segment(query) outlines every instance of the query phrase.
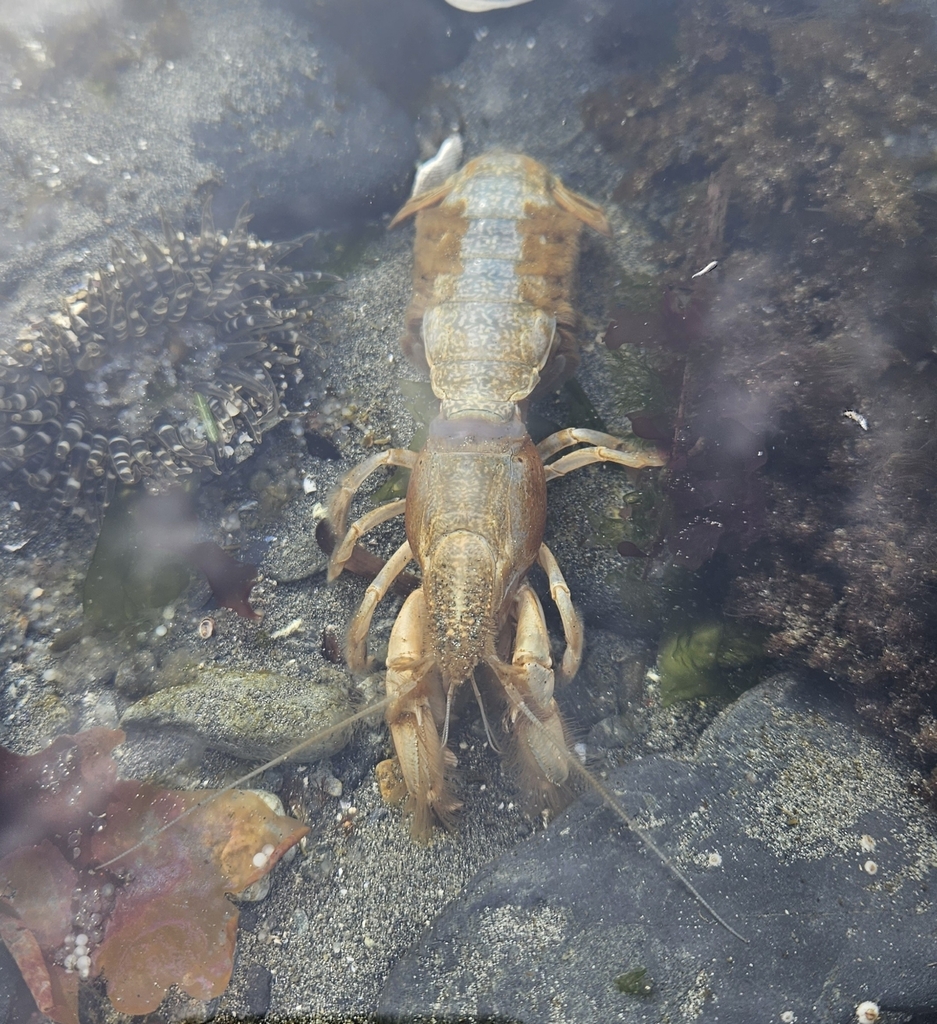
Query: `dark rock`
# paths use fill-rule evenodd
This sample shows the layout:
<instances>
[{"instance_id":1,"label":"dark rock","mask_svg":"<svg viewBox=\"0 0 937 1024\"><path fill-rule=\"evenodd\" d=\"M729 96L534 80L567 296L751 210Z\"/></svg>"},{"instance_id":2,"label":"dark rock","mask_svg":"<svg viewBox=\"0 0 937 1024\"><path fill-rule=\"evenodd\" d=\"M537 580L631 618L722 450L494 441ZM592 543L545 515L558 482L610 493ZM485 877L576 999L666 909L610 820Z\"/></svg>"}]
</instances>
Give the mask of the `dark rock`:
<instances>
[{"instance_id":1,"label":"dark rock","mask_svg":"<svg viewBox=\"0 0 937 1024\"><path fill-rule=\"evenodd\" d=\"M4 1024L10 1020L10 1011L19 978L19 974L14 961L4 946L0 945L0 1021Z\"/></svg>"},{"instance_id":2,"label":"dark rock","mask_svg":"<svg viewBox=\"0 0 937 1024\"><path fill-rule=\"evenodd\" d=\"M374 218L402 203L418 153L412 120L384 94L347 66L349 62L341 50L325 38L310 39L310 68L286 68L262 101L247 108L227 109L218 120L193 126L192 135L199 158L220 168L225 179L215 196L216 214L222 224L233 218L244 201L250 200L254 230L272 237L284 237L317 227L330 226L352 219Z\"/></svg>"},{"instance_id":3,"label":"dark rock","mask_svg":"<svg viewBox=\"0 0 937 1024\"><path fill-rule=\"evenodd\" d=\"M405 194L418 152L412 117L355 67L354 59L306 17L251 0L228 3L181 1L173 4L97 5L50 3L31 19L0 11L0 112L6 137L0 157L0 214L5 228L0 244L0 296L11 301L0 320L13 335L27 317L57 306L57 293L78 285L84 272L108 257L108 238L155 226L160 208L176 218L216 189L215 224L227 231L243 203L250 200L255 233L286 239L347 217L373 217L393 208Z\"/></svg>"},{"instance_id":4,"label":"dark rock","mask_svg":"<svg viewBox=\"0 0 937 1024\"><path fill-rule=\"evenodd\" d=\"M260 964L252 963L247 968L245 974L245 989L244 996L249 1012L252 1016L262 1017L268 1010L270 1002L272 975L268 969Z\"/></svg>"},{"instance_id":5,"label":"dark rock","mask_svg":"<svg viewBox=\"0 0 937 1024\"><path fill-rule=\"evenodd\" d=\"M324 33L347 54L357 73L402 107L410 109L429 85L432 76L451 69L465 57L473 38L477 20L432 0L399 0L389 5L383 0L344 0L339 5L328 0L280 0L301 24L308 19L317 40Z\"/></svg>"},{"instance_id":6,"label":"dark rock","mask_svg":"<svg viewBox=\"0 0 937 1024\"><path fill-rule=\"evenodd\" d=\"M926 810L907 793L907 773L877 738L865 734L843 699L789 678L778 678L745 695L706 731L692 760L655 756L634 762L611 776L609 786L710 905L749 940L745 944L712 918L645 846L592 797L582 800L548 829L479 873L460 901L449 906L410 957L398 963L383 992L380 1008L389 1015L500 1015L532 1022L556 1019L577 1022L703 1019L746 1024L754 1020L853 1021L855 1005L866 998L894 1010L937 1006L937 979L932 968L935 921L932 891L937 832ZM644 969L640 989L626 981Z\"/></svg>"}]
</instances>

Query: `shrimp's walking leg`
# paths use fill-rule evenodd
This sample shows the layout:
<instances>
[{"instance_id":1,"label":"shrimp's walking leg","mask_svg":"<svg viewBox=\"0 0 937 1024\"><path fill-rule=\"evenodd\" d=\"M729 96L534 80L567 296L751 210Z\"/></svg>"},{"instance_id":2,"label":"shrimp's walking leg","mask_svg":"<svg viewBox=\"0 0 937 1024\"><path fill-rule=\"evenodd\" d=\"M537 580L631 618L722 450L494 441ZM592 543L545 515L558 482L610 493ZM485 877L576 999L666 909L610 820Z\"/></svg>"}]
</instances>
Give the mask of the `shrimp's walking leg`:
<instances>
[{"instance_id":1,"label":"shrimp's walking leg","mask_svg":"<svg viewBox=\"0 0 937 1024\"><path fill-rule=\"evenodd\" d=\"M330 561L330 579L332 565L337 566L336 576L341 572L345 565L351 557L354 547L361 538L372 529L384 522L405 512L406 506L406 497L379 506L373 509L350 525L344 537L333 552Z\"/></svg>"},{"instance_id":2,"label":"shrimp's walking leg","mask_svg":"<svg viewBox=\"0 0 937 1024\"><path fill-rule=\"evenodd\" d=\"M329 518L337 537L345 537L347 518L352 499L367 477L378 469L385 466L393 466L412 469L420 453L404 449L389 449L370 457L348 472L342 480L330 503ZM344 549L344 541L331 556L328 577L330 581L338 576L351 553L353 546L344 554L344 561L339 562L337 552Z\"/></svg>"},{"instance_id":3,"label":"shrimp's walking leg","mask_svg":"<svg viewBox=\"0 0 937 1024\"><path fill-rule=\"evenodd\" d=\"M634 442L597 431L578 428L569 428L551 435L537 446L539 454L544 461L563 449L578 444L586 444L592 446L562 456L555 462L545 466L547 481L555 479L579 468L598 462L610 462L635 469L667 465L667 456L659 450L646 448Z\"/></svg>"},{"instance_id":4,"label":"shrimp's walking leg","mask_svg":"<svg viewBox=\"0 0 937 1024\"><path fill-rule=\"evenodd\" d=\"M394 624L388 646L386 692L391 701L386 713L399 765L409 793L413 818L411 831L415 839L426 839L431 832L434 815L445 824L451 824L453 812L461 806L447 790L445 770L455 764L455 757L441 742L438 726L445 714L445 697L441 677L430 650L430 622L423 589L419 588L407 598Z\"/></svg>"},{"instance_id":5,"label":"shrimp's walking leg","mask_svg":"<svg viewBox=\"0 0 937 1024\"><path fill-rule=\"evenodd\" d=\"M579 669L582 657L584 640L582 623L572 603L569 588L555 557L546 544L541 544L538 554L538 562L548 577L550 593L561 617L566 645L561 664L555 673L557 684L564 685L573 679Z\"/></svg>"},{"instance_id":6,"label":"shrimp's walking leg","mask_svg":"<svg viewBox=\"0 0 937 1024\"><path fill-rule=\"evenodd\" d=\"M349 667L354 671L365 671L369 668L366 643L374 610L393 582L411 560L412 554L409 542L404 542L384 565L368 586L363 599L348 627L346 659Z\"/></svg>"}]
</instances>

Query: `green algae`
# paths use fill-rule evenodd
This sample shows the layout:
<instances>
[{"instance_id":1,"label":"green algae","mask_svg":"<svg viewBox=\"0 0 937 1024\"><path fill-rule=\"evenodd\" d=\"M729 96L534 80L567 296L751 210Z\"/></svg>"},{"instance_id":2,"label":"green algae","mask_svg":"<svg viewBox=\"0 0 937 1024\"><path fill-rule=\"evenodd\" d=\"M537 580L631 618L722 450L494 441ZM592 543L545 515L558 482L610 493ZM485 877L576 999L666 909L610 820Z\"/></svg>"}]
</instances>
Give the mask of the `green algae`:
<instances>
[{"instance_id":1,"label":"green algae","mask_svg":"<svg viewBox=\"0 0 937 1024\"><path fill-rule=\"evenodd\" d=\"M762 674L766 658L763 639L758 633L723 621L705 620L684 627L665 636L659 647L657 665L662 703L669 706L679 701L709 696L731 698L754 685Z\"/></svg>"},{"instance_id":2,"label":"green algae","mask_svg":"<svg viewBox=\"0 0 937 1024\"><path fill-rule=\"evenodd\" d=\"M647 968L642 966L632 969L621 974L614 979L614 984L617 990L624 994L645 998L650 997L653 993L653 983L648 974Z\"/></svg>"},{"instance_id":3,"label":"green algae","mask_svg":"<svg viewBox=\"0 0 937 1024\"><path fill-rule=\"evenodd\" d=\"M671 410L675 404L674 397L647 351L631 345L623 345L619 350L606 352L605 361L613 383L610 398L617 415L623 418L638 412L649 414L662 414ZM658 303L660 293L658 288Z\"/></svg>"},{"instance_id":4,"label":"green algae","mask_svg":"<svg viewBox=\"0 0 937 1024\"><path fill-rule=\"evenodd\" d=\"M405 407L418 425L408 445L410 451L420 451L428 440L430 422L438 414L439 402L428 381L401 380L399 385ZM370 498L374 506L405 497L410 477L410 469L398 468L383 484L371 493Z\"/></svg>"}]
</instances>

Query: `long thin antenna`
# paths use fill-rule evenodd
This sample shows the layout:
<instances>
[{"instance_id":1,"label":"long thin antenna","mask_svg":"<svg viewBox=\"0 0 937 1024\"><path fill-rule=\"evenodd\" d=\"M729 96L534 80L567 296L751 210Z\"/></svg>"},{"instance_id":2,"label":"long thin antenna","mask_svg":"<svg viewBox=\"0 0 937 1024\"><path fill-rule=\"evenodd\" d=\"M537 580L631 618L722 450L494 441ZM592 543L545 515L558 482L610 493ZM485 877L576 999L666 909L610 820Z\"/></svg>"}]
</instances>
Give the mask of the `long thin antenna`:
<instances>
[{"instance_id":1,"label":"long thin antenna","mask_svg":"<svg viewBox=\"0 0 937 1024\"><path fill-rule=\"evenodd\" d=\"M499 673L499 678L512 701L531 722L562 752L567 764L599 794L605 804L667 869L670 873L723 928L745 943L750 942L722 917L701 894L689 879L651 837L624 809L618 800L565 746L561 746L544 727L512 682ZM326 738L339 729L344 729L385 710L391 702L391 697L385 697L368 705L342 722L318 731L278 756L218 790L214 790L171 820L126 850L97 866L96 870L104 870L150 842L172 827L183 818L192 814L226 792L232 791L267 771L294 757L303 750Z\"/></svg>"},{"instance_id":2,"label":"long thin antenna","mask_svg":"<svg viewBox=\"0 0 937 1024\"><path fill-rule=\"evenodd\" d=\"M172 827L180 820L196 811L221 795L237 788L256 777L292 758L306 748L330 736L338 730L342 730L379 712L383 712L392 700L389 696L372 703L341 722L318 731L292 747L280 755L218 790L213 790L203 798L126 850L99 865L95 870L102 870L108 868L133 852L147 844Z\"/></svg>"},{"instance_id":3,"label":"long thin antenna","mask_svg":"<svg viewBox=\"0 0 937 1024\"><path fill-rule=\"evenodd\" d=\"M560 745L530 708L520 693L505 673L498 672L498 677L512 701L521 711L563 755L568 765L595 790L599 793L607 807L628 827L707 912L726 930L745 943L750 942L724 919L699 892L689 879L654 841L646 830L641 827L624 809L616 797L592 775L572 752Z\"/></svg>"},{"instance_id":4,"label":"long thin antenna","mask_svg":"<svg viewBox=\"0 0 937 1024\"><path fill-rule=\"evenodd\" d=\"M751 941L741 934L721 916L701 894L687 877L665 852L661 850L651 837L624 809L617 799L578 759L574 754L568 752L567 757L568 764L598 792L606 805L642 842L713 918L719 924L737 938L746 943Z\"/></svg>"},{"instance_id":5,"label":"long thin antenna","mask_svg":"<svg viewBox=\"0 0 937 1024\"><path fill-rule=\"evenodd\" d=\"M479 708L485 731L488 744L493 751L499 754L503 752L495 740L486 714L484 702L473 673L470 679L474 693Z\"/></svg>"}]
</instances>

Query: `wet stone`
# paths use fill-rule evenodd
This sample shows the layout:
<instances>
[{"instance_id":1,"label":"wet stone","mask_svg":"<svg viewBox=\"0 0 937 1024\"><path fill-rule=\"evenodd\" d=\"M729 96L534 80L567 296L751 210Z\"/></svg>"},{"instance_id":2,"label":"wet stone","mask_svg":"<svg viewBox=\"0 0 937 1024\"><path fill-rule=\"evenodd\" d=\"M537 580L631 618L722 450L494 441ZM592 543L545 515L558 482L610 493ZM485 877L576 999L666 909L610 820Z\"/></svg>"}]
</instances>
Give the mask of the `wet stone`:
<instances>
[{"instance_id":1,"label":"wet stone","mask_svg":"<svg viewBox=\"0 0 937 1024\"><path fill-rule=\"evenodd\" d=\"M705 732L693 757L681 760L661 755L641 759L614 773L606 783L703 896L749 942L745 943L715 922L663 865L593 797L577 803L546 830L478 874L460 900L448 907L413 952L394 967L379 1007L393 1018L424 1014L450 1018L483 1013L510 1019L581 1022L707 1019L743 1024L754 1020L853 1021L855 1005L869 998L883 1007L935 1006L937 981L932 968L937 830L926 809L908 793L908 772L879 738L866 734L842 695L783 676L762 684L724 712ZM615 979L642 969L650 987L636 994L620 990Z\"/></svg>"},{"instance_id":2,"label":"wet stone","mask_svg":"<svg viewBox=\"0 0 937 1024\"><path fill-rule=\"evenodd\" d=\"M345 51L318 32L313 49L287 48L283 58L276 51L266 54L266 61L278 65L273 77L245 109L230 107L215 119L191 125L193 148L200 159L223 169L225 181L216 194L216 209L227 215L234 214L249 195L256 228L264 233L286 235L392 209L401 199L402 187L418 154L410 116L362 75L341 74L348 59ZM286 24L286 30L301 34L304 26Z\"/></svg>"},{"instance_id":3,"label":"wet stone","mask_svg":"<svg viewBox=\"0 0 937 1024\"><path fill-rule=\"evenodd\" d=\"M196 735L208 746L240 757L262 759L273 758L317 731L339 723L353 713L353 692L348 676L338 669L322 668L316 680L237 668L208 666L197 671L195 681L168 687L139 700L128 708L121 721L122 728L147 730L170 729ZM299 752L295 760L309 762L334 754L347 742L349 730L340 730Z\"/></svg>"},{"instance_id":4,"label":"wet stone","mask_svg":"<svg viewBox=\"0 0 937 1024\"><path fill-rule=\"evenodd\" d=\"M245 1000L252 1016L261 1016L266 1013L269 1006L272 981L272 974L268 969L258 963L251 963L246 970L245 991Z\"/></svg>"}]
</instances>

